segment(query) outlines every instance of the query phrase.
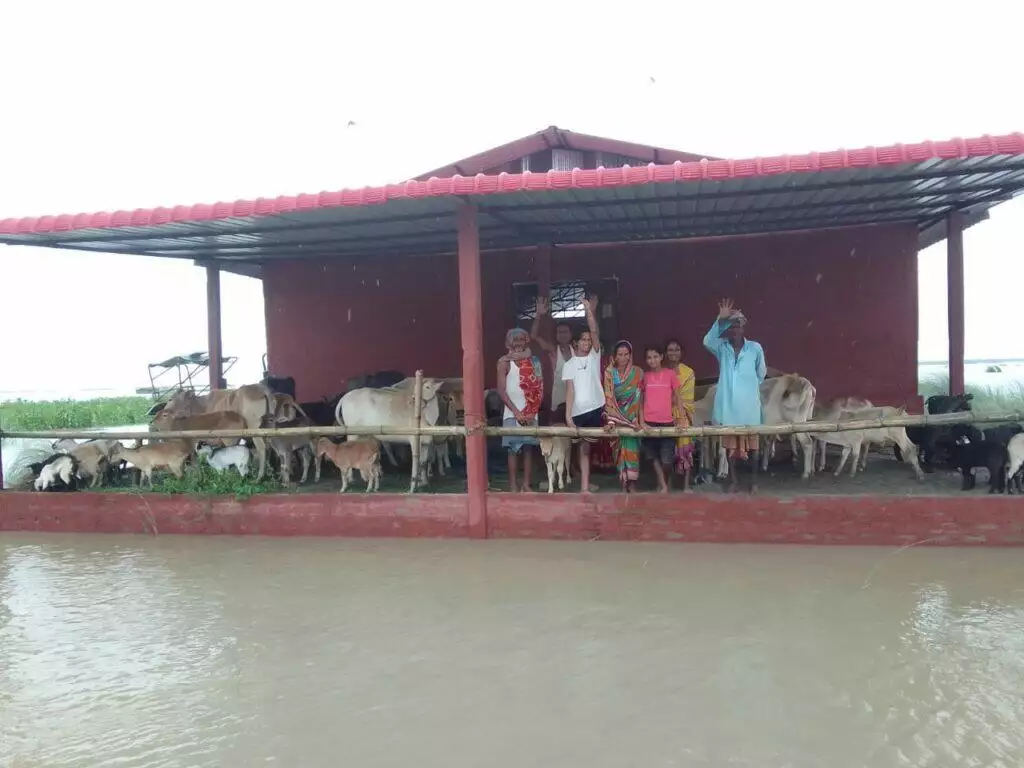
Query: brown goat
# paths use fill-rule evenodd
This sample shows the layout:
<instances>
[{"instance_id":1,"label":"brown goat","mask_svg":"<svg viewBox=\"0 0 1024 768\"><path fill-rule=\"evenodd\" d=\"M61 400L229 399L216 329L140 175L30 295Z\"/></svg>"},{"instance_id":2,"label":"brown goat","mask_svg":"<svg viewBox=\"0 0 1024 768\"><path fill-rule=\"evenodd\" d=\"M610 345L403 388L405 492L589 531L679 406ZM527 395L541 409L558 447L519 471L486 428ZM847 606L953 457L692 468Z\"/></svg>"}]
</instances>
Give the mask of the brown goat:
<instances>
[{"instance_id":1,"label":"brown goat","mask_svg":"<svg viewBox=\"0 0 1024 768\"><path fill-rule=\"evenodd\" d=\"M123 460L132 464L141 473L140 488L148 481L151 490L153 486L152 477L153 469L166 468L177 478L181 478L184 473L184 464L192 454L192 446L187 440L170 440L169 441L144 445L134 449L127 449L119 444L115 449L112 458L119 461Z\"/></svg>"},{"instance_id":2,"label":"brown goat","mask_svg":"<svg viewBox=\"0 0 1024 768\"><path fill-rule=\"evenodd\" d=\"M373 438L364 438L336 444L326 438L320 438L316 444L316 480L319 481L322 456L327 456L338 469L342 478L341 492L345 492L353 478L353 470L358 470L366 483L366 492L378 491L382 472L380 459L381 443Z\"/></svg>"}]
</instances>

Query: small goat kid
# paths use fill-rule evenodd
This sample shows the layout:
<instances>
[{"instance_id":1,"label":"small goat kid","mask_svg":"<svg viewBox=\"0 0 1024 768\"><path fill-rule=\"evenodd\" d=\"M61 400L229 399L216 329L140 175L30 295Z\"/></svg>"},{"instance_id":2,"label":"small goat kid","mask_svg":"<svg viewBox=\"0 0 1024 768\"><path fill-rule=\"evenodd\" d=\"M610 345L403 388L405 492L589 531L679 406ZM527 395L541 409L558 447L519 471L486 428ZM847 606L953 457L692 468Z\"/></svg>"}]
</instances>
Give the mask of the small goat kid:
<instances>
[{"instance_id":1,"label":"small goat kid","mask_svg":"<svg viewBox=\"0 0 1024 768\"><path fill-rule=\"evenodd\" d=\"M209 465L220 474L234 466L240 476L244 477L248 474L251 455L249 448L244 445L236 445L215 449L208 445L203 445L197 450L198 455L204 457Z\"/></svg>"},{"instance_id":2,"label":"small goat kid","mask_svg":"<svg viewBox=\"0 0 1024 768\"><path fill-rule=\"evenodd\" d=\"M571 439L567 437L543 437L539 439L541 453L545 461L548 478L548 493L554 493L556 482L559 486L559 489L564 491L568 483L573 482L569 465L571 452Z\"/></svg>"}]
</instances>

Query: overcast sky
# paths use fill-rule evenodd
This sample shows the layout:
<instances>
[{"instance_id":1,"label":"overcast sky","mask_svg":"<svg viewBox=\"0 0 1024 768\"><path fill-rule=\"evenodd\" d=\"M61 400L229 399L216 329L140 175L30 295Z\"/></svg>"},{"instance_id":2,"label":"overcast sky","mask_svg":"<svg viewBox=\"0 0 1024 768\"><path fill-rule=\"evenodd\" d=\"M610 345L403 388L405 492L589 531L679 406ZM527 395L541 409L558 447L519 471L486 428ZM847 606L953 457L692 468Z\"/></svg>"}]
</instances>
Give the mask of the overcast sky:
<instances>
[{"instance_id":1,"label":"overcast sky","mask_svg":"<svg viewBox=\"0 0 1024 768\"><path fill-rule=\"evenodd\" d=\"M0 218L273 196L397 181L554 124L566 129L726 157L766 155L1024 130L1017 49L1024 4L1000 5L996 24L959 3L862 1L855 4L630 2L599 11L593 2L284 4L249 2L35 2L5 4L0 52ZM206 349L204 272L189 263L0 246L0 296L5 329L0 391L136 387L146 383L145 364L174 354ZM1007 308L1016 308L1023 283L1024 201L1017 199L966 234L968 357L1024 357L1024 335L1008 331ZM229 380L236 384L259 377L264 338L261 285L256 281L227 275L223 282L224 351L242 358ZM920 254L921 360L944 358L946 350L944 244Z\"/></svg>"}]
</instances>

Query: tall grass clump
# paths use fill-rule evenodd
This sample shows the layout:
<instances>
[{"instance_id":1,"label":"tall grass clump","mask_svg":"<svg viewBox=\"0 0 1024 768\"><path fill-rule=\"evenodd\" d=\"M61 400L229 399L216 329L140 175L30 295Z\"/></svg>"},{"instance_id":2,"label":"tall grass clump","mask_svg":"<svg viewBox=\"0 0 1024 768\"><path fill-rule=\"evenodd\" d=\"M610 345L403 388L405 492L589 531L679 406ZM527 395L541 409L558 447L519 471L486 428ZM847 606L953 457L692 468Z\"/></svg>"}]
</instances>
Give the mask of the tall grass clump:
<instances>
[{"instance_id":1,"label":"tall grass clump","mask_svg":"<svg viewBox=\"0 0 1024 768\"><path fill-rule=\"evenodd\" d=\"M39 431L59 429L85 429L139 424L148 422L147 412L154 403L151 399L144 397L118 397L76 401L72 400L36 401L18 400L0 403L0 431Z\"/></svg>"},{"instance_id":2,"label":"tall grass clump","mask_svg":"<svg viewBox=\"0 0 1024 768\"><path fill-rule=\"evenodd\" d=\"M1006 386L997 387L986 385L966 385L966 391L974 396L971 404L972 410L980 412L1001 412L1018 411L1024 413L1024 385L1020 382L1009 382ZM949 393L949 377L945 374L937 374L921 380L919 387L921 396L926 398L932 395Z\"/></svg>"}]
</instances>

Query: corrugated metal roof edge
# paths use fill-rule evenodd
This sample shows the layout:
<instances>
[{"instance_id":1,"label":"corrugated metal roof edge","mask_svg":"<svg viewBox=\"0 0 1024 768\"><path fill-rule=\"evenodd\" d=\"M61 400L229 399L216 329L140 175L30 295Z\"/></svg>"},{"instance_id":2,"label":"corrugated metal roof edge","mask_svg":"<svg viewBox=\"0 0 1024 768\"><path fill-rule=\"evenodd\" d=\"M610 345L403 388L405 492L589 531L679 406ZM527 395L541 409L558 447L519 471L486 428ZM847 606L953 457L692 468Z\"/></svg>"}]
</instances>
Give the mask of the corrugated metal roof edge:
<instances>
[{"instance_id":1,"label":"corrugated metal roof edge","mask_svg":"<svg viewBox=\"0 0 1024 768\"><path fill-rule=\"evenodd\" d=\"M568 189L589 189L658 183L725 180L787 174L876 167L945 159L1024 154L1024 133L1019 133L854 149L732 160L709 160L621 168L523 174L457 176L358 189L175 207L4 219L0 221L0 235L21 235L89 229L108 229L132 226L158 226L166 223L273 215L321 208L368 206L394 200Z\"/></svg>"}]
</instances>

